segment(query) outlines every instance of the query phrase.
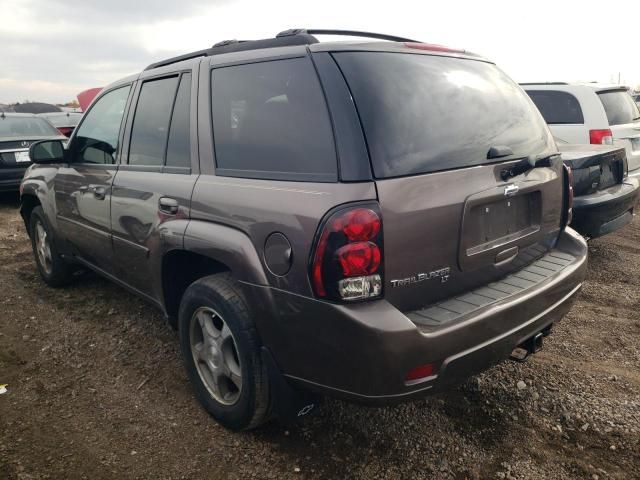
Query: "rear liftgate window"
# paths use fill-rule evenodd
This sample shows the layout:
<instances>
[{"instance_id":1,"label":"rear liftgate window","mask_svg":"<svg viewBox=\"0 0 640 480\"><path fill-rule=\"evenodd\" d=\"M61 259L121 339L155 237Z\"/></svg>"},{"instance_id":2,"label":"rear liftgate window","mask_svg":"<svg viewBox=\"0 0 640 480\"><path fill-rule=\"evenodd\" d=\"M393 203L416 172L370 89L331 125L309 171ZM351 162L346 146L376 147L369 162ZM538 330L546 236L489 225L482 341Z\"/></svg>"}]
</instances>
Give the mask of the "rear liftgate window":
<instances>
[{"instance_id":1,"label":"rear liftgate window","mask_svg":"<svg viewBox=\"0 0 640 480\"><path fill-rule=\"evenodd\" d=\"M353 94L365 132L376 178L385 178L439 171L488 163L487 152L493 146L509 146L514 153L513 158L536 154L553 148L552 140L547 127L532 103L517 85L493 64L480 61L427 55L378 52L341 52L333 54L345 76Z\"/></svg>"},{"instance_id":2,"label":"rear liftgate window","mask_svg":"<svg viewBox=\"0 0 640 480\"><path fill-rule=\"evenodd\" d=\"M626 91L620 90L598 93L600 99L603 105L610 125L619 125L631 123L640 119L640 111L633 99Z\"/></svg>"},{"instance_id":3,"label":"rear liftgate window","mask_svg":"<svg viewBox=\"0 0 640 480\"><path fill-rule=\"evenodd\" d=\"M309 58L296 58L217 68L212 71L212 108L217 174L252 178L328 182L337 181L337 163L331 126L323 94L313 66Z\"/></svg>"}]
</instances>

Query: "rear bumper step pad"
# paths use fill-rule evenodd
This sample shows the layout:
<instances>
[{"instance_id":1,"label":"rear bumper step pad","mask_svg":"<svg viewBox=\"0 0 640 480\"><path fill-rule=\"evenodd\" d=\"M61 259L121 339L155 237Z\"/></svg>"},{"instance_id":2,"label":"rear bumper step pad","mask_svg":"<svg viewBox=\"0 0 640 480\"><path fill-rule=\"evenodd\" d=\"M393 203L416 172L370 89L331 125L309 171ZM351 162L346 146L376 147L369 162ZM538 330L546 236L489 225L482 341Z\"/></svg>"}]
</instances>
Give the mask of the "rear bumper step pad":
<instances>
[{"instance_id":1,"label":"rear bumper step pad","mask_svg":"<svg viewBox=\"0 0 640 480\"><path fill-rule=\"evenodd\" d=\"M406 314L409 319L417 325L433 328L437 328L453 322L475 311L514 295L519 294L544 282L577 259L573 256L563 252L553 251L543 257L520 270L511 274L500 280L458 296L428 307Z\"/></svg>"}]
</instances>

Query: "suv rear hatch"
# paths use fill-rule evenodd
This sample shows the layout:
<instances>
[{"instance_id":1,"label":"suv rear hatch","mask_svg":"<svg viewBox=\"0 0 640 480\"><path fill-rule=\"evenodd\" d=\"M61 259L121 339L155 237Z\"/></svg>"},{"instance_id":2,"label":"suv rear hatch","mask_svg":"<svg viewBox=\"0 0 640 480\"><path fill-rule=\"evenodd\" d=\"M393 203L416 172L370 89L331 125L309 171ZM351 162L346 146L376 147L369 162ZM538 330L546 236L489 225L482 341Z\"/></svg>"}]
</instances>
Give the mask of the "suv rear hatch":
<instances>
[{"instance_id":1,"label":"suv rear hatch","mask_svg":"<svg viewBox=\"0 0 640 480\"><path fill-rule=\"evenodd\" d=\"M558 144L564 163L571 167L573 175L573 190L575 196L587 195L622 183L627 166L625 149L621 147L613 147L605 145L580 145Z\"/></svg>"},{"instance_id":2,"label":"suv rear hatch","mask_svg":"<svg viewBox=\"0 0 640 480\"><path fill-rule=\"evenodd\" d=\"M629 171L633 173L640 173L640 110L627 90L623 88L617 89L609 89L596 92L605 110L613 137L614 145L625 148L627 153L628 167Z\"/></svg>"},{"instance_id":3,"label":"suv rear hatch","mask_svg":"<svg viewBox=\"0 0 640 480\"><path fill-rule=\"evenodd\" d=\"M332 53L348 83L358 110L368 144L384 225L384 297L402 311L413 310L496 280L544 255L554 245L560 231L563 212L563 168L552 137L544 121L524 92L491 62L460 56L432 55L407 48L408 53L351 51ZM553 159L543 166L518 170L530 156ZM515 176L501 175L517 165Z\"/></svg>"}]
</instances>

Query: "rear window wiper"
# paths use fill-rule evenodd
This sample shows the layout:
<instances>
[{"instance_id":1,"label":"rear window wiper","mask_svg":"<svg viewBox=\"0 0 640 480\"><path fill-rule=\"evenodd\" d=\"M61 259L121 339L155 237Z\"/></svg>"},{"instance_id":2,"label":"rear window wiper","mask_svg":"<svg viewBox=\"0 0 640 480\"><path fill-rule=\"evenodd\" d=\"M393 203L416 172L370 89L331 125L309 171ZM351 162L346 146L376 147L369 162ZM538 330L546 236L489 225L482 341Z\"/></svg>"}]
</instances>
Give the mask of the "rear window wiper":
<instances>
[{"instance_id":1,"label":"rear window wiper","mask_svg":"<svg viewBox=\"0 0 640 480\"><path fill-rule=\"evenodd\" d=\"M503 169L500 173L502 180L505 181L510 178L520 175L534 168L541 167L547 167L551 166L551 161L560 156L560 154L556 152L556 153L540 155L532 155L524 158L519 162L510 168L508 169Z\"/></svg>"}]
</instances>

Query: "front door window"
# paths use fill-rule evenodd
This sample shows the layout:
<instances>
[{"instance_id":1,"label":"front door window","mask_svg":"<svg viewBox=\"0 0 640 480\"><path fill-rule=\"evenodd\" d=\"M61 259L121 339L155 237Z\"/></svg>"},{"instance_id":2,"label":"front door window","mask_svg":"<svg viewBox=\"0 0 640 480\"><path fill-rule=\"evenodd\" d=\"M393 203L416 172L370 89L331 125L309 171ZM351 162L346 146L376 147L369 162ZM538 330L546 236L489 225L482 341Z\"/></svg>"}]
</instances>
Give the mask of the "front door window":
<instances>
[{"instance_id":1,"label":"front door window","mask_svg":"<svg viewBox=\"0 0 640 480\"><path fill-rule=\"evenodd\" d=\"M118 145L119 134L130 86L125 86L111 91L99 98L86 114L72 142L71 150L71 163L108 164L114 164Z\"/></svg>"}]
</instances>

